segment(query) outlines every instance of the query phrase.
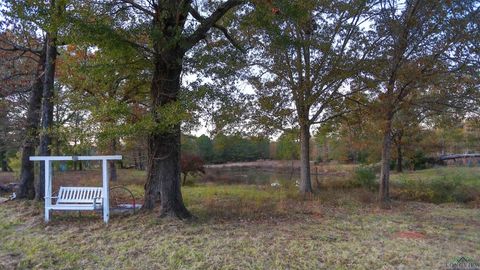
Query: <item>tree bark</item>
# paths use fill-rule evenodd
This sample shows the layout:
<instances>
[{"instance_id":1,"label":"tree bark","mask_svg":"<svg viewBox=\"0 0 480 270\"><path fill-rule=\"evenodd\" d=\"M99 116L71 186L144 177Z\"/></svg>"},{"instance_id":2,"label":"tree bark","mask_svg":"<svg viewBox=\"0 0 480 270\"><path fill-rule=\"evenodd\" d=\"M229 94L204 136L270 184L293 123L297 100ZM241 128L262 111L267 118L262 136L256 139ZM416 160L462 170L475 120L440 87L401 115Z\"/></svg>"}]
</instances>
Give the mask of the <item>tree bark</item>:
<instances>
[{"instance_id":1,"label":"tree bark","mask_svg":"<svg viewBox=\"0 0 480 270\"><path fill-rule=\"evenodd\" d=\"M53 123L53 108L54 84L57 50L55 43L55 38L49 33L47 33L47 43L45 63L45 74L43 82L43 89L42 114L41 129L40 140L39 155L44 156L50 156L51 152L50 145L51 147L51 139L50 130ZM44 199L45 178L44 177L45 170L43 162L41 163L39 177L36 190L36 200L40 200Z\"/></svg>"},{"instance_id":2,"label":"tree bark","mask_svg":"<svg viewBox=\"0 0 480 270\"><path fill-rule=\"evenodd\" d=\"M165 121L159 110L177 101L180 90L180 79L185 53L199 42L204 39L208 30L213 27L223 16L228 11L238 5L243 4L243 0L229 0L219 5L215 11L207 18L194 15L200 22L198 28L187 37L182 38L180 33L184 32L186 20L192 9L190 5L192 1L155 1L154 12L148 13L153 16L152 25L152 37L154 53L153 61L154 69L150 95L152 104L151 111L154 121L160 125ZM156 129L149 134L148 141L147 180L145 186L145 193L144 208L152 209L157 201L161 202L160 216L174 216L182 219L192 217L184 205L181 192L180 171L180 123L169 123L170 126L161 130Z\"/></svg>"},{"instance_id":3,"label":"tree bark","mask_svg":"<svg viewBox=\"0 0 480 270\"><path fill-rule=\"evenodd\" d=\"M109 176L110 179L109 180L113 182L116 182L118 179L116 166L116 162L114 161L110 161L109 168L110 171Z\"/></svg>"},{"instance_id":4,"label":"tree bark","mask_svg":"<svg viewBox=\"0 0 480 270\"><path fill-rule=\"evenodd\" d=\"M382 147L381 171L380 176L380 180L379 199L380 203L388 203L390 199L389 188L390 165L391 157L392 132L392 117L390 113L385 122Z\"/></svg>"},{"instance_id":5,"label":"tree bark","mask_svg":"<svg viewBox=\"0 0 480 270\"><path fill-rule=\"evenodd\" d=\"M149 209L154 208L156 202L160 201L160 217L170 216L182 219L189 219L191 215L184 205L181 190L180 173L180 141L181 135L180 122L167 130L155 131L149 135L148 142L147 179L145 186L144 208ZM154 74L151 88L152 108L153 119L158 123L163 122L162 117L158 112L159 108L173 102L177 102L177 97L180 90L180 77L182 70L182 65L183 53L179 53L175 51L165 52L164 57L156 57Z\"/></svg>"},{"instance_id":6,"label":"tree bark","mask_svg":"<svg viewBox=\"0 0 480 270\"><path fill-rule=\"evenodd\" d=\"M323 162L325 163L327 162L329 158L329 155L328 140L326 136L325 137L323 145Z\"/></svg>"},{"instance_id":7,"label":"tree bark","mask_svg":"<svg viewBox=\"0 0 480 270\"><path fill-rule=\"evenodd\" d=\"M112 161L108 162L110 163L109 166L110 173L109 174L110 179L108 180L115 182L117 181L117 175L116 162L112 160ZM116 153L117 149L116 148L116 139L112 139L111 144L111 148L112 154Z\"/></svg>"},{"instance_id":8,"label":"tree bark","mask_svg":"<svg viewBox=\"0 0 480 270\"><path fill-rule=\"evenodd\" d=\"M24 141L22 147L21 165L19 186L17 190L17 198L22 199L35 199L34 170L34 163L29 160L30 156L34 156L36 147L38 143L38 130L40 123L41 116L40 111L42 100L44 72L46 52L46 45L44 48L40 56L37 69L36 80L33 86L30 94L26 120L26 132Z\"/></svg>"},{"instance_id":9,"label":"tree bark","mask_svg":"<svg viewBox=\"0 0 480 270\"><path fill-rule=\"evenodd\" d=\"M300 172L301 176L300 187L300 193L303 194L312 193L311 177L310 172L310 155L309 151L310 135L310 126L306 124L302 124L300 128L301 155L300 160L301 158L301 168Z\"/></svg>"},{"instance_id":10,"label":"tree bark","mask_svg":"<svg viewBox=\"0 0 480 270\"><path fill-rule=\"evenodd\" d=\"M6 151L4 150L0 150L1 169L2 172L8 172L8 167Z\"/></svg>"},{"instance_id":11,"label":"tree bark","mask_svg":"<svg viewBox=\"0 0 480 270\"><path fill-rule=\"evenodd\" d=\"M183 180L183 186L185 186L187 177L187 173L184 173Z\"/></svg>"},{"instance_id":12,"label":"tree bark","mask_svg":"<svg viewBox=\"0 0 480 270\"><path fill-rule=\"evenodd\" d=\"M140 150L137 151L138 161L138 168L136 169L141 170L143 170L141 171L145 170L144 160L143 159L142 154Z\"/></svg>"},{"instance_id":13,"label":"tree bark","mask_svg":"<svg viewBox=\"0 0 480 270\"><path fill-rule=\"evenodd\" d=\"M134 162L134 168L138 170L139 170L139 164L138 164L136 156L134 154L133 158Z\"/></svg>"},{"instance_id":14,"label":"tree bark","mask_svg":"<svg viewBox=\"0 0 480 270\"><path fill-rule=\"evenodd\" d=\"M397 145L397 172L399 173L403 172L403 155L401 142L399 140L399 143Z\"/></svg>"}]
</instances>

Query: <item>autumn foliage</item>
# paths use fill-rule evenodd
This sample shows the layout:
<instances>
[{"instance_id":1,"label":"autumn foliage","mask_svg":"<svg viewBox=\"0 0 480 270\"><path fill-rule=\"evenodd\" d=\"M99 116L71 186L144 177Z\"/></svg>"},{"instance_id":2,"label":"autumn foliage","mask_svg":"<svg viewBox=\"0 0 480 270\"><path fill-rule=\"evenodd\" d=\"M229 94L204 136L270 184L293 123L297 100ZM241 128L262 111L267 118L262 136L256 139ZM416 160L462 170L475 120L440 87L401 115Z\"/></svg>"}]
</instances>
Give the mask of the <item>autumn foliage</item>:
<instances>
[{"instance_id":1,"label":"autumn foliage","mask_svg":"<svg viewBox=\"0 0 480 270\"><path fill-rule=\"evenodd\" d=\"M190 175L204 174L205 173L204 166L204 160L200 157L199 156L185 153L183 153L181 157L181 171L183 175L183 185L185 185L187 176Z\"/></svg>"}]
</instances>

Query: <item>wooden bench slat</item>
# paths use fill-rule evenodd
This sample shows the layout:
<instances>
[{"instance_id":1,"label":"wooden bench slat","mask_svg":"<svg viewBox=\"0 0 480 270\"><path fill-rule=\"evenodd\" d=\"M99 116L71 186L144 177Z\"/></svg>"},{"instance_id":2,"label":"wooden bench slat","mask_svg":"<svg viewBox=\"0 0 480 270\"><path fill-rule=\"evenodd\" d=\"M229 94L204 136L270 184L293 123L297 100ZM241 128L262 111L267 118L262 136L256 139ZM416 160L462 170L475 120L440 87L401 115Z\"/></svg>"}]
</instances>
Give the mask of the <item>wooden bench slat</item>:
<instances>
[{"instance_id":1,"label":"wooden bench slat","mask_svg":"<svg viewBox=\"0 0 480 270\"><path fill-rule=\"evenodd\" d=\"M101 207L102 203L102 188L98 187L60 187L59 195L56 204L52 205L51 209L56 210L93 210Z\"/></svg>"}]
</instances>

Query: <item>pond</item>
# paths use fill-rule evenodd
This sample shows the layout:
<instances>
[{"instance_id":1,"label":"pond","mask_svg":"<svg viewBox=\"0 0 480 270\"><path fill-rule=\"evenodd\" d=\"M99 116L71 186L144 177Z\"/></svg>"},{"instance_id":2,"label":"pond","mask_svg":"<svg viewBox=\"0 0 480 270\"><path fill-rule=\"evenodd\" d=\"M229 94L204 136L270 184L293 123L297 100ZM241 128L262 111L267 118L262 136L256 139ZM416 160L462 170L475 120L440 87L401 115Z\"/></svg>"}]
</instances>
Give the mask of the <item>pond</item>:
<instances>
[{"instance_id":1,"label":"pond","mask_svg":"<svg viewBox=\"0 0 480 270\"><path fill-rule=\"evenodd\" d=\"M200 181L205 182L210 182L232 184L264 185L276 185L277 183L283 186L288 185L296 185L300 180L300 170L297 168L293 169L277 168L233 167L222 167L218 168L206 167L206 173ZM311 174L311 179L312 183L319 183L325 181L333 181L337 179L345 179L346 173L342 172L321 172L313 170Z\"/></svg>"}]
</instances>

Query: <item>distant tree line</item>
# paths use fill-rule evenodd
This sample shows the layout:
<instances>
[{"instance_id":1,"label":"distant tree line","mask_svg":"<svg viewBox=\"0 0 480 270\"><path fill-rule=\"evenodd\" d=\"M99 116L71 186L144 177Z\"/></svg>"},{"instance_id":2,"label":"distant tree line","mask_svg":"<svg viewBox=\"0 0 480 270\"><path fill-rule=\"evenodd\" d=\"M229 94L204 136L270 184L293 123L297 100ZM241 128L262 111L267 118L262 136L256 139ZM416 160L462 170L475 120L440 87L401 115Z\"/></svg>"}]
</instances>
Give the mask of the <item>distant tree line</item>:
<instances>
[{"instance_id":1,"label":"distant tree line","mask_svg":"<svg viewBox=\"0 0 480 270\"><path fill-rule=\"evenodd\" d=\"M182 153L192 154L200 156L206 163L222 163L229 162L252 161L260 159L270 159L269 147L270 141L268 138L258 137L245 137L238 135L229 135L219 134L211 139L205 135L198 137L183 135L182 138Z\"/></svg>"}]
</instances>

